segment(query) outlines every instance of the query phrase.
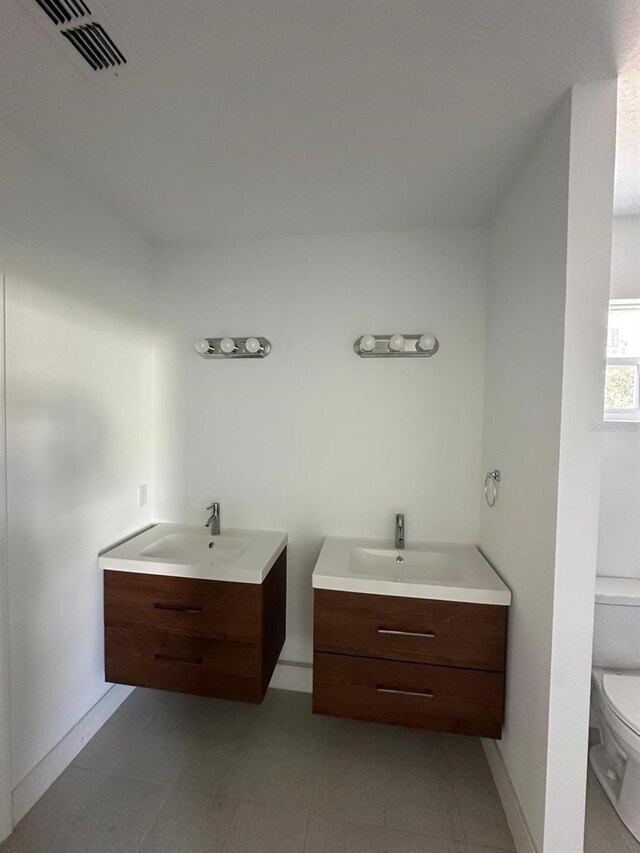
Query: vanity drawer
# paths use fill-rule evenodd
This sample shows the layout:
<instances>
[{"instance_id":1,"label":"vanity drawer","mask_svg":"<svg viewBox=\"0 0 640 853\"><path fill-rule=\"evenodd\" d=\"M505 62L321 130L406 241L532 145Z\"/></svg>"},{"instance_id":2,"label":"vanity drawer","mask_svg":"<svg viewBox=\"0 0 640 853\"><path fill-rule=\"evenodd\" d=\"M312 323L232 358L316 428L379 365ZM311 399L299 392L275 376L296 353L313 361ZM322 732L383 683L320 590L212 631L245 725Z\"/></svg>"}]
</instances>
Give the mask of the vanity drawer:
<instances>
[{"instance_id":1,"label":"vanity drawer","mask_svg":"<svg viewBox=\"0 0 640 853\"><path fill-rule=\"evenodd\" d=\"M316 589L314 593L314 647L315 651L503 672L505 667L507 608L502 606L430 600Z\"/></svg>"},{"instance_id":2,"label":"vanity drawer","mask_svg":"<svg viewBox=\"0 0 640 853\"><path fill-rule=\"evenodd\" d=\"M345 655L316 653L314 657L313 712L319 714L494 738L501 738L504 698L504 677L502 673L357 657Z\"/></svg>"},{"instance_id":3,"label":"vanity drawer","mask_svg":"<svg viewBox=\"0 0 640 853\"><path fill-rule=\"evenodd\" d=\"M105 624L107 628L114 627L138 626L196 637L252 643L260 643L262 638L262 590L260 585L132 573L106 570L104 574Z\"/></svg>"},{"instance_id":4,"label":"vanity drawer","mask_svg":"<svg viewBox=\"0 0 640 853\"><path fill-rule=\"evenodd\" d=\"M260 645L172 633L137 627L107 627L105 633L105 676L108 681L231 699L259 702L262 697L262 667L263 651Z\"/></svg>"}]
</instances>

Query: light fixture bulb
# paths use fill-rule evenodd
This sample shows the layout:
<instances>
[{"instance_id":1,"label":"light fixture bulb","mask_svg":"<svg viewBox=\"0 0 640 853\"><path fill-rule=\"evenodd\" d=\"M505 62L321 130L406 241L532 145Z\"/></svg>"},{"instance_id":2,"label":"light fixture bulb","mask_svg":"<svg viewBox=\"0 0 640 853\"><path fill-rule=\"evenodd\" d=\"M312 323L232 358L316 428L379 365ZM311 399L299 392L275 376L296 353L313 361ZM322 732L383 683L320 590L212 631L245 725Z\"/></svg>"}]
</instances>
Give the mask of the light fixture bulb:
<instances>
[{"instance_id":1,"label":"light fixture bulb","mask_svg":"<svg viewBox=\"0 0 640 853\"><path fill-rule=\"evenodd\" d=\"M417 342L417 348L421 351L428 352L434 349L436 342L436 340L434 336L430 334L423 334Z\"/></svg>"},{"instance_id":2,"label":"light fixture bulb","mask_svg":"<svg viewBox=\"0 0 640 853\"><path fill-rule=\"evenodd\" d=\"M209 340L205 339L201 339L194 344L195 349L199 354L203 355L209 352L210 348Z\"/></svg>"},{"instance_id":3,"label":"light fixture bulb","mask_svg":"<svg viewBox=\"0 0 640 853\"><path fill-rule=\"evenodd\" d=\"M236 345L234 339L229 337L226 337L221 340L220 344L220 348L223 353L228 354L233 353L236 349Z\"/></svg>"},{"instance_id":4,"label":"light fixture bulb","mask_svg":"<svg viewBox=\"0 0 640 853\"><path fill-rule=\"evenodd\" d=\"M395 352L399 352L403 350L405 345L405 340L403 335L399 334L393 334L389 340L389 349Z\"/></svg>"},{"instance_id":5,"label":"light fixture bulb","mask_svg":"<svg viewBox=\"0 0 640 853\"><path fill-rule=\"evenodd\" d=\"M370 334L364 334L360 339L359 345L359 349L363 352L369 353L374 351L376 344L376 340L374 336Z\"/></svg>"},{"instance_id":6,"label":"light fixture bulb","mask_svg":"<svg viewBox=\"0 0 640 853\"><path fill-rule=\"evenodd\" d=\"M261 351L262 346L258 338L254 337L248 337L245 342L245 351L251 354L255 354Z\"/></svg>"}]
</instances>

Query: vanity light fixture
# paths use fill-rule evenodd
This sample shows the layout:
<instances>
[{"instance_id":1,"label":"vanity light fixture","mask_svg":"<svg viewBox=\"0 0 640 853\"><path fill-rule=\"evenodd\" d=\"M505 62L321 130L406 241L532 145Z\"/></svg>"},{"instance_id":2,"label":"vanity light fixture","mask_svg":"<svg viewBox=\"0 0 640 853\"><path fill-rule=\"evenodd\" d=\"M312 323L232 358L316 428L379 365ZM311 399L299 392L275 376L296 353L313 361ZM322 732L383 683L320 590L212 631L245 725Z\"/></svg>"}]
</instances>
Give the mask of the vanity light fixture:
<instances>
[{"instance_id":1,"label":"vanity light fixture","mask_svg":"<svg viewBox=\"0 0 640 853\"><path fill-rule=\"evenodd\" d=\"M248 337L245 342L245 349L248 353L255 354L260 352L262 346L258 338L254 337Z\"/></svg>"},{"instance_id":2,"label":"vanity light fixture","mask_svg":"<svg viewBox=\"0 0 640 853\"><path fill-rule=\"evenodd\" d=\"M237 348L236 344L233 338L225 337L220 342L220 348L223 353L228 355L235 352Z\"/></svg>"},{"instance_id":3,"label":"vanity light fixture","mask_svg":"<svg viewBox=\"0 0 640 853\"><path fill-rule=\"evenodd\" d=\"M376 339L372 334L367 334L362 336L359 340L359 350L364 353L370 353L374 351L376 346Z\"/></svg>"},{"instance_id":4,"label":"vanity light fixture","mask_svg":"<svg viewBox=\"0 0 640 853\"><path fill-rule=\"evenodd\" d=\"M195 350L205 359L219 358L265 358L271 351L271 343L265 337L224 337L222 338L207 338L197 341L194 345Z\"/></svg>"},{"instance_id":5,"label":"vanity light fixture","mask_svg":"<svg viewBox=\"0 0 640 853\"><path fill-rule=\"evenodd\" d=\"M439 350L439 342L435 336L427 333L419 334L396 334L377 335L369 334L362 335L354 342L354 351L362 358L398 357L431 357Z\"/></svg>"},{"instance_id":6,"label":"vanity light fixture","mask_svg":"<svg viewBox=\"0 0 640 853\"><path fill-rule=\"evenodd\" d=\"M405 346L405 339L403 335L399 334L393 334L390 338L388 344L390 350L397 353L403 351Z\"/></svg>"},{"instance_id":7,"label":"vanity light fixture","mask_svg":"<svg viewBox=\"0 0 640 853\"><path fill-rule=\"evenodd\" d=\"M422 334L416 344L416 348L423 352L432 352L436 346L437 342L435 336L428 334Z\"/></svg>"}]
</instances>

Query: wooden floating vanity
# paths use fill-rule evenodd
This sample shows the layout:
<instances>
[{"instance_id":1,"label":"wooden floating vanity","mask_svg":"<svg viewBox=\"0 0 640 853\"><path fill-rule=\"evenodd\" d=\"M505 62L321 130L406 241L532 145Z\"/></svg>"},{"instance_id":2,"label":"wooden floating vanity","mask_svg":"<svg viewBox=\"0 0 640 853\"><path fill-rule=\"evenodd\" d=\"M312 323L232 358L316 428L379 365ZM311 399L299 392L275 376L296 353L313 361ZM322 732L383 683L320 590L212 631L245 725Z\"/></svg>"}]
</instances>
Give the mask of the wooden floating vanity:
<instances>
[{"instance_id":1,"label":"wooden floating vanity","mask_svg":"<svg viewBox=\"0 0 640 853\"><path fill-rule=\"evenodd\" d=\"M476 549L435 545L430 553L426 546L416 557L352 540L327 539L314 573L314 634L313 711L319 714L495 738L501 738L504 709L507 612L511 594ZM481 599L471 603L463 598ZM378 594L380 590L398 594ZM483 603L493 599L502 603Z\"/></svg>"},{"instance_id":2,"label":"wooden floating vanity","mask_svg":"<svg viewBox=\"0 0 640 853\"><path fill-rule=\"evenodd\" d=\"M174 525L158 525L155 533L147 531L99 558L104 569L105 677L110 682L258 703L262 701L271 678L285 637L286 595L286 536L241 530L215 537L213 547L207 535Z\"/></svg>"}]
</instances>

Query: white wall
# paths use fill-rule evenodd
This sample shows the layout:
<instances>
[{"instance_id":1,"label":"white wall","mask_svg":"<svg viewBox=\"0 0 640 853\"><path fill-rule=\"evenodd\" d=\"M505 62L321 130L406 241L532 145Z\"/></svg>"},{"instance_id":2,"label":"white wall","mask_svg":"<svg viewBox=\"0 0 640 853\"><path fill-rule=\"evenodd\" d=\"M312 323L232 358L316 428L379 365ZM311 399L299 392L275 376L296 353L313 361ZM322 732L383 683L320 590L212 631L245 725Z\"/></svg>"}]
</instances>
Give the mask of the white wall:
<instances>
[{"instance_id":1,"label":"white wall","mask_svg":"<svg viewBox=\"0 0 640 853\"><path fill-rule=\"evenodd\" d=\"M607 422L603 438L602 482L600 508L598 567L598 575L624 577L640 577L640 424L625 422ZM613 226L611 277L611 299L640 299L640 216L614 217Z\"/></svg>"},{"instance_id":2,"label":"white wall","mask_svg":"<svg viewBox=\"0 0 640 853\"><path fill-rule=\"evenodd\" d=\"M514 596L509 618L506 727L500 748L532 833L541 851L544 831L545 785L557 501L563 323L565 291L567 196L570 120L570 104L566 102L502 205L493 224L489 280L483 446L484 471L499 468L502 474L500 499L493 510L481 509L480 547L511 588Z\"/></svg>"},{"instance_id":3,"label":"white wall","mask_svg":"<svg viewBox=\"0 0 640 853\"><path fill-rule=\"evenodd\" d=\"M408 539L477 542L487 238L483 231L447 230L374 233L227 242L199 251L187 249L166 252L160 265L162 290L156 299L160 348L159 379L160 467L156 477L158 515L165 520L203 524L210 499L222 500L222 525L288 530L290 537L288 628L283 660L311 660L311 575L324 535L391 537L394 511L406 512ZM352 350L355 338L365 332L434 332L442 347L434 358L400 361L359 359ZM272 340L273 352L263 361L205 361L193 351L193 342L200 337L224 335L261 334Z\"/></svg>"},{"instance_id":4,"label":"white wall","mask_svg":"<svg viewBox=\"0 0 640 853\"><path fill-rule=\"evenodd\" d=\"M483 451L483 470L498 468L502 471L501 498L494 510L482 506L480 547L512 589L514 597L510 613L505 733L499 747L535 847L545 853L578 853L582 850L588 699L600 461L597 431L590 428L601 413L615 130L615 83L575 88L563 104L502 203L493 223L489 281Z\"/></svg>"},{"instance_id":5,"label":"white wall","mask_svg":"<svg viewBox=\"0 0 640 853\"><path fill-rule=\"evenodd\" d=\"M611 299L635 299L640 298L640 215L638 216L619 216L613 218L611 273Z\"/></svg>"},{"instance_id":6,"label":"white wall","mask_svg":"<svg viewBox=\"0 0 640 853\"><path fill-rule=\"evenodd\" d=\"M561 420L551 674L544 853L564 853L583 850L592 647L602 448L600 432L595 428L601 417L604 392L615 156L617 95L617 80L577 86L572 89L567 260Z\"/></svg>"},{"instance_id":7,"label":"white wall","mask_svg":"<svg viewBox=\"0 0 640 853\"><path fill-rule=\"evenodd\" d=\"M137 510L137 485L150 479L151 348L148 328L151 266L150 251L126 226L92 200L67 177L11 133L1 129L0 222L5 252L6 284L7 460L9 494L8 533L10 600L11 724L13 784L14 788L104 694L101 583L97 565L97 551L125 533L148 522L149 510Z\"/></svg>"},{"instance_id":8,"label":"white wall","mask_svg":"<svg viewBox=\"0 0 640 853\"><path fill-rule=\"evenodd\" d=\"M4 325L5 284L2 236L0 231L0 840L4 839L12 830L12 798L10 750L11 738L10 726L9 639L10 634L9 619L10 609L8 592L7 547L6 463L5 398L5 360Z\"/></svg>"}]
</instances>

